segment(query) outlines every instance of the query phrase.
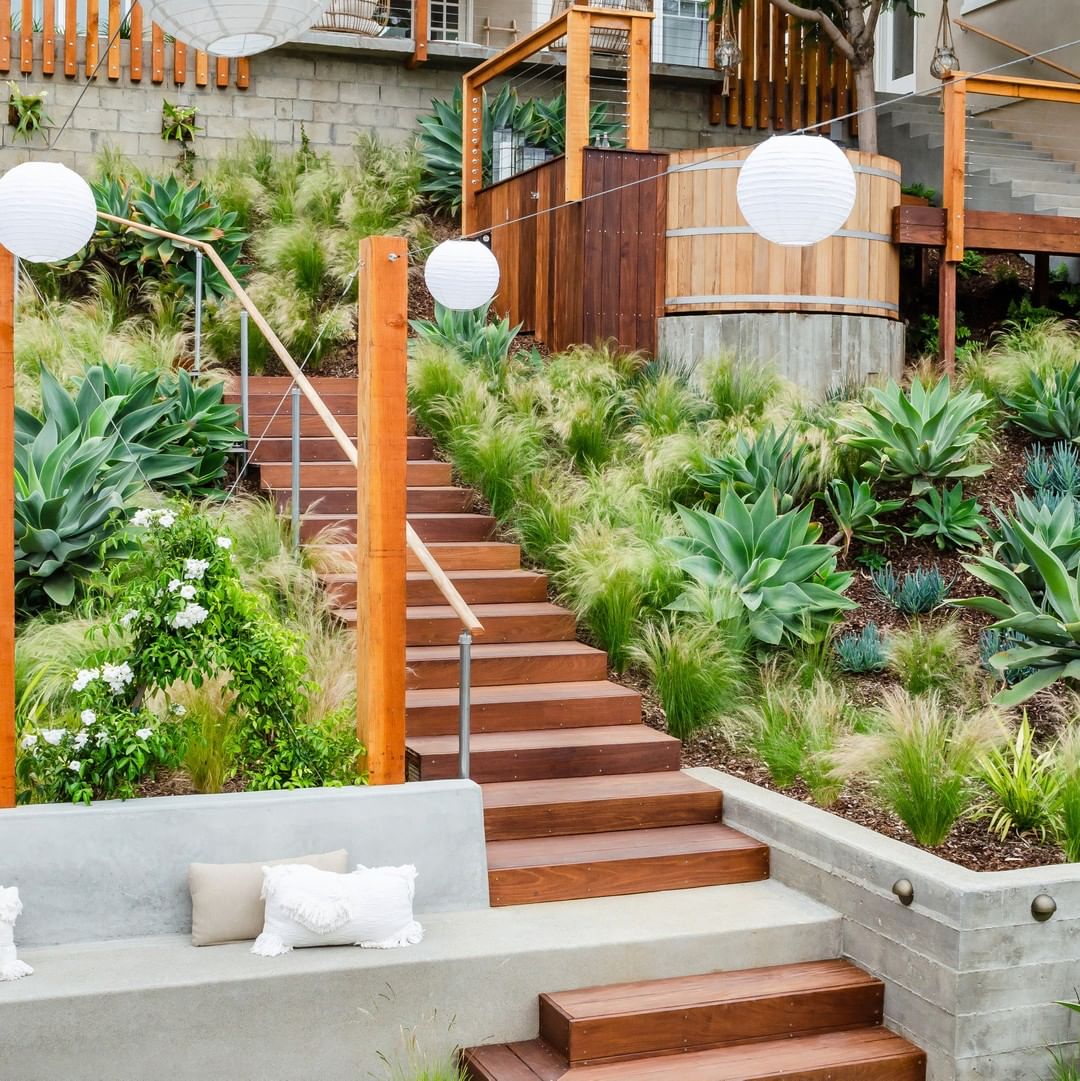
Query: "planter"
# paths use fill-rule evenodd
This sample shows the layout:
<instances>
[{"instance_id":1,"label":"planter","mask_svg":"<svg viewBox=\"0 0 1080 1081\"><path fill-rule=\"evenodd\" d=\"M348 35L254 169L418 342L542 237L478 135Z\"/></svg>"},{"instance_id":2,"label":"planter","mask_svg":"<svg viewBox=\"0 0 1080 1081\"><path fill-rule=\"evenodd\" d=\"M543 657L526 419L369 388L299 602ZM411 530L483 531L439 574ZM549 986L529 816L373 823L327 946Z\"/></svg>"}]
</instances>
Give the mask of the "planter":
<instances>
[{"instance_id":1,"label":"planter","mask_svg":"<svg viewBox=\"0 0 1080 1081\"><path fill-rule=\"evenodd\" d=\"M770 844L772 877L838 910L843 920L843 954L886 981L886 1023L928 1051L930 1081L1008 1081L1045 1076L1050 1063L1048 1048L1080 1040L1080 1018L1053 1003L1074 997L1080 965L1080 864L984 873L971 871L813 807L711 769L693 769L690 775L724 790L724 823ZM1043 894L1056 901L1056 913L1045 923L1033 917L1032 902ZM902 878L913 884L913 900L905 907L892 890Z\"/></svg>"}]
</instances>

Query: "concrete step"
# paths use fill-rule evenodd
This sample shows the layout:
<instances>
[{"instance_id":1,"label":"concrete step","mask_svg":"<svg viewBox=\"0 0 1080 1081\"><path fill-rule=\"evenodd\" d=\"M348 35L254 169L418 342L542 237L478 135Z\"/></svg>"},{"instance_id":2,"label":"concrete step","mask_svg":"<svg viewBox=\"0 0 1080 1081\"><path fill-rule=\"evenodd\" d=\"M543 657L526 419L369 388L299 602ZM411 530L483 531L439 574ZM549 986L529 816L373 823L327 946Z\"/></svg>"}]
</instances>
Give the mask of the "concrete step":
<instances>
[{"instance_id":1,"label":"concrete step","mask_svg":"<svg viewBox=\"0 0 1080 1081\"><path fill-rule=\"evenodd\" d=\"M1006 180L1003 170L994 170L992 174L994 183L1009 183L1014 193L1018 195L1033 195L1040 194L1063 195L1071 195L1080 194L1080 173L1076 174L1075 178L1064 180L1034 180L1026 179Z\"/></svg>"},{"instance_id":2,"label":"concrete step","mask_svg":"<svg viewBox=\"0 0 1080 1081\"><path fill-rule=\"evenodd\" d=\"M1080 189L1074 195L1047 194L1034 194L1034 208L1036 213L1052 213L1059 209L1080 209Z\"/></svg>"}]
</instances>

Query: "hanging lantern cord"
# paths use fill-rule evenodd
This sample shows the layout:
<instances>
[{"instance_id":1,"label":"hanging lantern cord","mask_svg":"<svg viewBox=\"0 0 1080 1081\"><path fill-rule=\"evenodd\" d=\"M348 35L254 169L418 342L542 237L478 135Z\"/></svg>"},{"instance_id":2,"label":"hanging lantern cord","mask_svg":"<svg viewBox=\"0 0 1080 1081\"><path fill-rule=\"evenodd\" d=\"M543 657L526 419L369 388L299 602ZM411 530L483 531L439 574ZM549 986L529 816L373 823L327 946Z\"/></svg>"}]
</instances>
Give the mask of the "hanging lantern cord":
<instances>
[{"instance_id":1,"label":"hanging lantern cord","mask_svg":"<svg viewBox=\"0 0 1080 1081\"><path fill-rule=\"evenodd\" d=\"M938 38L930 70L932 75L935 79L942 80L949 74L959 70L959 61L956 51L951 17L949 9L949 0L943 0L938 31Z\"/></svg>"},{"instance_id":2,"label":"hanging lantern cord","mask_svg":"<svg viewBox=\"0 0 1080 1081\"><path fill-rule=\"evenodd\" d=\"M736 75L742 57L735 31L732 0L723 0L719 18L719 29L716 48L716 68L724 77L722 93L726 96L730 94L732 77Z\"/></svg>"}]
</instances>

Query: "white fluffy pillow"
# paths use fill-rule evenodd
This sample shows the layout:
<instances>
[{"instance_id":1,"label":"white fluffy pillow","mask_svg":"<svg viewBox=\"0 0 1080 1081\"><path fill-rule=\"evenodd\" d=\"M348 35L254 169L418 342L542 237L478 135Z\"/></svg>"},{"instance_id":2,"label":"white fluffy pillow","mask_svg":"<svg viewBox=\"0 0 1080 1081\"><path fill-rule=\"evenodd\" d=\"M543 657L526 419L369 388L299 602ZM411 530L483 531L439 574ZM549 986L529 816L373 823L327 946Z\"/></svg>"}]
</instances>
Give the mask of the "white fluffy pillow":
<instances>
[{"instance_id":1,"label":"white fluffy pillow","mask_svg":"<svg viewBox=\"0 0 1080 1081\"><path fill-rule=\"evenodd\" d=\"M424 930L413 918L412 906L417 872L414 866L367 868L361 865L352 874L338 874L307 866L291 865L264 867L262 895L265 902L265 924L250 952L260 956L279 956L293 948L333 945L357 945L370 948L391 948L420 943Z\"/></svg>"}]
</instances>

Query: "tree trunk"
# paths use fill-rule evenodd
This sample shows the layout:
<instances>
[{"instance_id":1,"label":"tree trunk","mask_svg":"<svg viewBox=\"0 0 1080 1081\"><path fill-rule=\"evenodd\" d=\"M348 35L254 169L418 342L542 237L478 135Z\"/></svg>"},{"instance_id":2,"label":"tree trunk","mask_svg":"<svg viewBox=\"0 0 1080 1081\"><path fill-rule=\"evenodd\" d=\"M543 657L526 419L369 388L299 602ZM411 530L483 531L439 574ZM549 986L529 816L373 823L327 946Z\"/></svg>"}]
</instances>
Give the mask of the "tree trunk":
<instances>
[{"instance_id":1,"label":"tree trunk","mask_svg":"<svg viewBox=\"0 0 1080 1081\"><path fill-rule=\"evenodd\" d=\"M876 103L876 95L873 58L862 67L853 67L856 105L859 110L867 110L858 117L859 145L860 151L878 154L878 118L874 107Z\"/></svg>"}]
</instances>

